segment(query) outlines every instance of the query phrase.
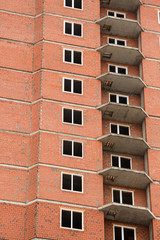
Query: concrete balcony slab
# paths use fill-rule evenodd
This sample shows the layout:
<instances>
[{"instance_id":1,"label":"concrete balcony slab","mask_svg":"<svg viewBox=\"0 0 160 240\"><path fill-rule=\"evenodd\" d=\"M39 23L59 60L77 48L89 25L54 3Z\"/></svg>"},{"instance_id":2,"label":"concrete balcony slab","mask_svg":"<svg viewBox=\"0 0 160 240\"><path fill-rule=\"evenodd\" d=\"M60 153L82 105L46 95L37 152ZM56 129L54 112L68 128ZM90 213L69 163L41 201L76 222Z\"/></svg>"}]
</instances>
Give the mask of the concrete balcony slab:
<instances>
[{"instance_id":1,"label":"concrete balcony slab","mask_svg":"<svg viewBox=\"0 0 160 240\"><path fill-rule=\"evenodd\" d=\"M101 7L105 7L107 8L125 11L136 12L138 8L142 3L141 0L120 0L122 1L118 0L101 0Z\"/></svg>"},{"instance_id":2,"label":"concrete balcony slab","mask_svg":"<svg viewBox=\"0 0 160 240\"><path fill-rule=\"evenodd\" d=\"M147 208L139 207L125 204L111 203L98 208L102 211L104 212L105 219L110 220L112 220L120 222L128 223L132 224L136 224L140 225L149 226L150 223L152 219L156 218L155 217L151 211Z\"/></svg>"},{"instance_id":3,"label":"concrete balcony slab","mask_svg":"<svg viewBox=\"0 0 160 240\"><path fill-rule=\"evenodd\" d=\"M97 51L100 51L101 53L102 60L124 64L135 65L139 65L139 64L144 57L142 53L140 52L138 48L134 48L130 47L115 45L111 44L107 44L102 46L98 48L97 47Z\"/></svg>"},{"instance_id":4,"label":"concrete balcony slab","mask_svg":"<svg viewBox=\"0 0 160 240\"><path fill-rule=\"evenodd\" d=\"M147 188L148 184L152 182L152 180L146 173L142 171L138 171L130 169L127 169L115 167L110 167L99 171L99 174L103 175L104 179L104 183L108 184L121 186L134 188L145 189Z\"/></svg>"},{"instance_id":5,"label":"concrete balcony slab","mask_svg":"<svg viewBox=\"0 0 160 240\"><path fill-rule=\"evenodd\" d=\"M126 104L121 104L109 102L110 103L106 103L98 107L97 108L97 109L102 111L102 115L104 119L120 121L125 122L134 123L138 124L142 123L145 118L145 117L149 116L147 114L141 107L128 105Z\"/></svg>"},{"instance_id":6,"label":"concrete balcony slab","mask_svg":"<svg viewBox=\"0 0 160 240\"><path fill-rule=\"evenodd\" d=\"M145 84L140 77L136 76L120 74L108 72L104 74L97 77L97 79L101 80L102 84L102 87L110 91L120 92L132 94L140 94L142 90L146 85Z\"/></svg>"},{"instance_id":7,"label":"concrete balcony slab","mask_svg":"<svg viewBox=\"0 0 160 240\"><path fill-rule=\"evenodd\" d=\"M108 16L104 16L104 17L96 21L97 24L100 24L101 28L101 32L110 35L121 36L131 38L138 38L139 35L141 31L144 31L138 22L139 21L124 18L120 18Z\"/></svg>"},{"instance_id":8,"label":"concrete balcony slab","mask_svg":"<svg viewBox=\"0 0 160 240\"><path fill-rule=\"evenodd\" d=\"M97 139L97 140L102 142L104 151L110 151L115 152L124 153L141 156L144 156L145 152L150 148L146 141L142 138L138 138L130 136L121 135L115 134L110 133L110 134L105 135L98 138Z\"/></svg>"}]
</instances>

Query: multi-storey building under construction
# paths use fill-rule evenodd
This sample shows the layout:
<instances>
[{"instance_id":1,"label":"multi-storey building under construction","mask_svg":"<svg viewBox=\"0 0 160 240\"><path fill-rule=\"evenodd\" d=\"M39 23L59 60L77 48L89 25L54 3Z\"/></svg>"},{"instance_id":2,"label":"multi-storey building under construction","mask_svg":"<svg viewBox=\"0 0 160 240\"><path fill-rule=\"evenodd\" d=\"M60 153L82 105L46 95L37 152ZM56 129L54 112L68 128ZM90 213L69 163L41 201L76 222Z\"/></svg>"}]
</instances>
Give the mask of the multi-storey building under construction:
<instances>
[{"instance_id":1,"label":"multi-storey building under construction","mask_svg":"<svg viewBox=\"0 0 160 240\"><path fill-rule=\"evenodd\" d=\"M0 107L1 111L0 118L0 239L5 240L71 240L160 240L160 0L11 0L0 0Z\"/></svg>"}]
</instances>

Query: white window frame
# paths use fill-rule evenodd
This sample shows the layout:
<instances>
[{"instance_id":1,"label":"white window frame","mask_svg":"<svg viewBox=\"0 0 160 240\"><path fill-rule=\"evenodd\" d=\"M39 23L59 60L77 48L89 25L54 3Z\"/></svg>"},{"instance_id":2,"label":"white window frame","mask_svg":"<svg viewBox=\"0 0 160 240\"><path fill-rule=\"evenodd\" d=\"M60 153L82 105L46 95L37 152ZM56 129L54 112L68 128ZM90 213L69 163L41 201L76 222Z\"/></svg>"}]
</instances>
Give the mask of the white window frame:
<instances>
[{"instance_id":1,"label":"white window frame","mask_svg":"<svg viewBox=\"0 0 160 240\"><path fill-rule=\"evenodd\" d=\"M119 227L123 230L121 230L122 234L122 239L119 240L124 240L124 228L130 229L134 230L134 235L135 239L133 240L136 240L136 228L132 227L125 226L117 225L113 225L113 232L114 240L115 240L115 229L114 231L115 227Z\"/></svg>"},{"instance_id":2,"label":"white window frame","mask_svg":"<svg viewBox=\"0 0 160 240\"><path fill-rule=\"evenodd\" d=\"M115 95L116 97L116 103L119 103L119 97L126 97L127 99L127 104L129 104L129 96L117 94L111 93L109 93L109 103L110 101L110 95Z\"/></svg>"},{"instance_id":3,"label":"white window frame","mask_svg":"<svg viewBox=\"0 0 160 240\"><path fill-rule=\"evenodd\" d=\"M66 93L68 93L75 94L79 96L83 95L83 82L82 80L76 79L71 78L63 77L63 82L62 91ZM74 81L80 81L81 83L81 84L82 90L81 88L82 92L82 93L77 93L73 92ZM71 80L71 92L67 91L66 92L64 88L65 86L65 79Z\"/></svg>"},{"instance_id":4,"label":"white window frame","mask_svg":"<svg viewBox=\"0 0 160 240\"><path fill-rule=\"evenodd\" d=\"M83 193L83 175L68 173L62 172L61 175L61 190L63 191L72 192ZM73 176L76 176L81 177L82 187L82 191L77 191L73 190ZM71 190L63 189L63 177L64 173L66 175L70 175L71 177Z\"/></svg>"},{"instance_id":5,"label":"white window frame","mask_svg":"<svg viewBox=\"0 0 160 240\"><path fill-rule=\"evenodd\" d=\"M81 23L66 21L64 21L64 29L63 27L64 31L63 32L65 35L77 37L81 37L82 39L83 35L83 25ZM74 32L74 24L78 24L81 25L81 36L78 36L73 34ZM71 34L65 33L65 23L68 23L72 25L71 27L72 31L71 29L72 33Z\"/></svg>"},{"instance_id":6,"label":"white window frame","mask_svg":"<svg viewBox=\"0 0 160 240\"><path fill-rule=\"evenodd\" d=\"M83 211L75 210L61 208L60 215L60 227L66 229L74 230L79 231L84 231L84 215ZM62 226L62 213L63 209L65 211L70 211L71 213L71 228L65 227ZM73 228L73 223L72 225L73 221L73 212L77 212L82 214L82 229L79 229Z\"/></svg>"},{"instance_id":7,"label":"white window frame","mask_svg":"<svg viewBox=\"0 0 160 240\"><path fill-rule=\"evenodd\" d=\"M72 64L80 66L84 65L83 64L83 52L82 51L70 49L64 48L63 51L63 62L65 63ZM76 53L76 51L81 53L81 61L82 63L81 64L75 63L73 62L74 50ZM65 61L65 50L70 51L71 51L71 62L69 62Z\"/></svg>"},{"instance_id":8,"label":"white window frame","mask_svg":"<svg viewBox=\"0 0 160 240\"><path fill-rule=\"evenodd\" d=\"M158 11L158 22L160 25L160 11Z\"/></svg>"},{"instance_id":9,"label":"white window frame","mask_svg":"<svg viewBox=\"0 0 160 240\"><path fill-rule=\"evenodd\" d=\"M115 166L112 166L112 155L114 157L118 157L118 164L119 166L117 167L122 168L121 165L121 158L131 159L130 160L130 164L131 168L129 169L132 169L132 158L124 156L116 155L111 154L111 166L113 167Z\"/></svg>"},{"instance_id":10,"label":"white window frame","mask_svg":"<svg viewBox=\"0 0 160 240\"><path fill-rule=\"evenodd\" d=\"M108 37L108 44L120 46L125 47L127 46L127 41L123 39L119 39L111 37ZM118 45L117 42L118 41L124 41L124 46L122 45ZM115 44L111 43L109 43L109 39L114 39L115 40Z\"/></svg>"},{"instance_id":11,"label":"white window frame","mask_svg":"<svg viewBox=\"0 0 160 240\"><path fill-rule=\"evenodd\" d=\"M118 124L110 123L110 134L111 132L111 125L117 125L117 133L112 133L115 134L123 135L123 134L118 133L120 132L119 129L120 126L124 127L128 127L129 129L129 135L125 135L123 136L130 136L130 127L131 126Z\"/></svg>"},{"instance_id":12,"label":"white window frame","mask_svg":"<svg viewBox=\"0 0 160 240\"><path fill-rule=\"evenodd\" d=\"M121 14L124 15L124 18L121 19L125 19L126 17L126 13L118 12L110 10L107 10L107 16L112 17L113 17L117 18L117 14ZM108 15L108 12L110 12L114 13L114 16L112 16Z\"/></svg>"},{"instance_id":13,"label":"white window frame","mask_svg":"<svg viewBox=\"0 0 160 240\"><path fill-rule=\"evenodd\" d=\"M83 142L77 141L66 139L62 139L62 156L72 157L77 158L83 158ZM81 143L82 145L82 157L74 156L73 153L74 146L74 142ZM63 151L64 141L68 141L72 142L72 155L63 154Z\"/></svg>"},{"instance_id":14,"label":"white window frame","mask_svg":"<svg viewBox=\"0 0 160 240\"><path fill-rule=\"evenodd\" d=\"M132 194L132 202L133 204L130 206L134 206L134 193L133 191L125 190L116 188L112 188L112 202L115 203L117 202L114 202L113 195L113 191L115 190L120 192L120 203L118 204L124 204L123 202L122 201L122 192L127 192ZM126 205L127 205L129 204L125 204Z\"/></svg>"},{"instance_id":15,"label":"white window frame","mask_svg":"<svg viewBox=\"0 0 160 240\"><path fill-rule=\"evenodd\" d=\"M74 3L73 5L74 0L72 0L72 6L70 7L71 6L66 6L65 4L66 0L64 0L64 7L73 9L78 10L83 10L83 0L81 0L82 2L82 8L81 9L79 8L74 8Z\"/></svg>"},{"instance_id":16,"label":"white window frame","mask_svg":"<svg viewBox=\"0 0 160 240\"><path fill-rule=\"evenodd\" d=\"M83 126L83 110L69 108L63 107L62 110L62 122L65 124L70 124L78 126ZM64 109L71 110L72 110L72 122L71 123L65 122L64 121ZM82 119L82 124L79 124L73 123L74 117L74 111L80 111L82 115L81 114L82 118L81 121Z\"/></svg>"},{"instance_id":17,"label":"white window frame","mask_svg":"<svg viewBox=\"0 0 160 240\"><path fill-rule=\"evenodd\" d=\"M121 68L126 69L126 74L122 74L124 75L128 75L128 67L120 66L118 65L108 64L108 72L111 72L109 70L110 66L114 66L116 71L114 72L117 74L121 74L119 73L118 72L118 68ZM113 73L112 71L111 73Z\"/></svg>"}]
</instances>

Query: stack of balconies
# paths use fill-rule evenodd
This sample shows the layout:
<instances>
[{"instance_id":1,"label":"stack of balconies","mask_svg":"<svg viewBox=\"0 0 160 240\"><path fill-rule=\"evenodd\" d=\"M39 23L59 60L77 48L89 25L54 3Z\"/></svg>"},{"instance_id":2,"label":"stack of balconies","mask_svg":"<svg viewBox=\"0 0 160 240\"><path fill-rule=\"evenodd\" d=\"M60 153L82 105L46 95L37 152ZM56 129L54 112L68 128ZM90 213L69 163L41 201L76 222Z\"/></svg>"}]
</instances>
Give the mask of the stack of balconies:
<instances>
[{"instance_id":1,"label":"stack of balconies","mask_svg":"<svg viewBox=\"0 0 160 240\"><path fill-rule=\"evenodd\" d=\"M139 7L142 1L122 0L124 1L114 0L101 0L101 19L95 21L100 24L101 32L101 46L97 49L101 54L101 75L96 78L102 82L102 105L97 107L102 113L103 131L103 135L97 139L103 143L103 170L99 171L99 174L103 175L104 183L104 205L98 209L103 211L106 223L106 227L105 232L107 233L111 220L113 225L118 223L118 227L121 227L121 238L118 234L118 230L114 228L114 240L121 240L135 239L136 233L124 236L124 229L126 225L130 227L139 226L149 226L154 216L150 210L150 203L148 197L148 187L152 180L148 175L147 162L147 150L149 146L145 140L145 130L144 121L147 115L143 108L143 88L146 86L142 79L141 66L141 61L144 57L141 52L140 41L140 34L143 30L138 21ZM132 202L128 194L126 198L124 193L132 191Z\"/></svg>"}]
</instances>

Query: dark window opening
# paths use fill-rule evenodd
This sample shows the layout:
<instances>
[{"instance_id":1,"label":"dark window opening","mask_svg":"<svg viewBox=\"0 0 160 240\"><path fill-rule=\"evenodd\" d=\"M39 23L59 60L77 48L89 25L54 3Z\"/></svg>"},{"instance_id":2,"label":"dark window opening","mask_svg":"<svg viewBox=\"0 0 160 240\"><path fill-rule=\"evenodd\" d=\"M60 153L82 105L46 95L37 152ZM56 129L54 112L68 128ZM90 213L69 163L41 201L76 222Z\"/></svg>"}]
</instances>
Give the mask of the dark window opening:
<instances>
[{"instance_id":1,"label":"dark window opening","mask_svg":"<svg viewBox=\"0 0 160 240\"><path fill-rule=\"evenodd\" d=\"M119 166L118 156L112 156L112 166L116 167L120 167Z\"/></svg>"},{"instance_id":2,"label":"dark window opening","mask_svg":"<svg viewBox=\"0 0 160 240\"><path fill-rule=\"evenodd\" d=\"M77 64L82 64L81 56L81 52L75 51L74 52L74 58L73 62Z\"/></svg>"},{"instance_id":3,"label":"dark window opening","mask_svg":"<svg viewBox=\"0 0 160 240\"><path fill-rule=\"evenodd\" d=\"M125 41L121 40L117 40L117 45L125 46Z\"/></svg>"},{"instance_id":4,"label":"dark window opening","mask_svg":"<svg viewBox=\"0 0 160 240\"><path fill-rule=\"evenodd\" d=\"M79 36L83 35L82 34L81 25L79 24L74 24L74 35Z\"/></svg>"},{"instance_id":5,"label":"dark window opening","mask_svg":"<svg viewBox=\"0 0 160 240\"><path fill-rule=\"evenodd\" d=\"M72 34L72 24L67 22L65 22L65 33L68 34Z\"/></svg>"},{"instance_id":6,"label":"dark window opening","mask_svg":"<svg viewBox=\"0 0 160 240\"><path fill-rule=\"evenodd\" d=\"M123 104L127 104L127 97L119 96L119 103Z\"/></svg>"},{"instance_id":7,"label":"dark window opening","mask_svg":"<svg viewBox=\"0 0 160 240\"><path fill-rule=\"evenodd\" d=\"M108 16L114 16L114 12L108 11Z\"/></svg>"},{"instance_id":8,"label":"dark window opening","mask_svg":"<svg viewBox=\"0 0 160 240\"><path fill-rule=\"evenodd\" d=\"M122 203L125 204L133 205L132 197L132 193L130 192L122 192Z\"/></svg>"},{"instance_id":9,"label":"dark window opening","mask_svg":"<svg viewBox=\"0 0 160 240\"><path fill-rule=\"evenodd\" d=\"M72 7L72 0L65 0L65 6Z\"/></svg>"},{"instance_id":10,"label":"dark window opening","mask_svg":"<svg viewBox=\"0 0 160 240\"><path fill-rule=\"evenodd\" d=\"M121 74L126 74L126 69L124 68L118 67L118 73Z\"/></svg>"},{"instance_id":11,"label":"dark window opening","mask_svg":"<svg viewBox=\"0 0 160 240\"><path fill-rule=\"evenodd\" d=\"M82 125L82 112L80 111L74 110L73 115L73 123L75 124Z\"/></svg>"},{"instance_id":12,"label":"dark window opening","mask_svg":"<svg viewBox=\"0 0 160 240\"><path fill-rule=\"evenodd\" d=\"M73 176L73 191L75 191L82 192L82 177L74 175Z\"/></svg>"},{"instance_id":13,"label":"dark window opening","mask_svg":"<svg viewBox=\"0 0 160 240\"><path fill-rule=\"evenodd\" d=\"M82 157L82 143L76 142L74 142L74 154L73 155L78 157Z\"/></svg>"},{"instance_id":14,"label":"dark window opening","mask_svg":"<svg viewBox=\"0 0 160 240\"><path fill-rule=\"evenodd\" d=\"M113 190L113 202L120 203L120 191L118 190Z\"/></svg>"},{"instance_id":15,"label":"dark window opening","mask_svg":"<svg viewBox=\"0 0 160 240\"><path fill-rule=\"evenodd\" d=\"M82 213L78 212L73 212L73 228L76 229L82 229Z\"/></svg>"},{"instance_id":16,"label":"dark window opening","mask_svg":"<svg viewBox=\"0 0 160 240\"><path fill-rule=\"evenodd\" d=\"M121 227L114 227L115 236L115 240L122 240L122 231Z\"/></svg>"},{"instance_id":17,"label":"dark window opening","mask_svg":"<svg viewBox=\"0 0 160 240\"><path fill-rule=\"evenodd\" d=\"M129 136L129 127L121 126L119 126L119 134L125 135Z\"/></svg>"},{"instance_id":18,"label":"dark window opening","mask_svg":"<svg viewBox=\"0 0 160 240\"><path fill-rule=\"evenodd\" d=\"M110 102L112 102L116 103L117 101L116 95L110 94Z\"/></svg>"},{"instance_id":19,"label":"dark window opening","mask_svg":"<svg viewBox=\"0 0 160 240\"><path fill-rule=\"evenodd\" d=\"M69 79L64 79L64 91L71 92L71 80Z\"/></svg>"},{"instance_id":20,"label":"dark window opening","mask_svg":"<svg viewBox=\"0 0 160 240\"><path fill-rule=\"evenodd\" d=\"M112 72L116 72L116 67L112 65L109 65L109 71Z\"/></svg>"},{"instance_id":21,"label":"dark window opening","mask_svg":"<svg viewBox=\"0 0 160 240\"><path fill-rule=\"evenodd\" d=\"M82 0L74 0L74 8L81 9L82 9Z\"/></svg>"},{"instance_id":22,"label":"dark window opening","mask_svg":"<svg viewBox=\"0 0 160 240\"><path fill-rule=\"evenodd\" d=\"M109 43L111 44L115 44L115 39L109 38Z\"/></svg>"},{"instance_id":23,"label":"dark window opening","mask_svg":"<svg viewBox=\"0 0 160 240\"><path fill-rule=\"evenodd\" d=\"M121 18L125 18L124 14L118 13L117 12L116 17Z\"/></svg>"},{"instance_id":24,"label":"dark window opening","mask_svg":"<svg viewBox=\"0 0 160 240\"><path fill-rule=\"evenodd\" d=\"M77 80L74 80L73 85L73 92L78 94L82 94L82 82Z\"/></svg>"},{"instance_id":25,"label":"dark window opening","mask_svg":"<svg viewBox=\"0 0 160 240\"><path fill-rule=\"evenodd\" d=\"M131 165L130 160L129 158L125 158L121 157L121 166L122 168L131 169Z\"/></svg>"},{"instance_id":26,"label":"dark window opening","mask_svg":"<svg viewBox=\"0 0 160 240\"><path fill-rule=\"evenodd\" d=\"M62 226L63 227L71 228L71 211L62 210L62 224L61 222Z\"/></svg>"},{"instance_id":27,"label":"dark window opening","mask_svg":"<svg viewBox=\"0 0 160 240\"><path fill-rule=\"evenodd\" d=\"M62 189L69 190L71 190L71 175L67 174L63 174L63 180Z\"/></svg>"},{"instance_id":28,"label":"dark window opening","mask_svg":"<svg viewBox=\"0 0 160 240\"><path fill-rule=\"evenodd\" d=\"M134 230L133 229L125 228L124 229L124 240L134 240L135 238L134 234Z\"/></svg>"},{"instance_id":29,"label":"dark window opening","mask_svg":"<svg viewBox=\"0 0 160 240\"><path fill-rule=\"evenodd\" d=\"M71 58L71 51L67 50L65 50L65 61L67 62L71 62L72 61Z\"/></svg>"},{"instance_id":30,"label":"dark window opening","mask_svg":"<svg viewBox=\"0 0 160 240\"><path fill-rule=\"evenodd\" d=\"M72 109L63 109L63 122L70 123L72 123Z\"/></svg>"},{"instance_id":31,"label":"dark window opening","mask_svg":"<svg viewBox=\"0 0 160 240\"><path fill-rule=\"evenodd\" d=\"M72 143L73 142L64 140L63 143L63 154L68 155L72 155Z\"/></svg>"},{"instance_id":32,"label":"dark window opening","mask_svg":"<svg viewBox=\"0 0 160 240\"><path fill-rule=\"evenodd\" d=\"M111 124L111 133L117 133L117 125Z\"/></svg>"}]
</instances>

